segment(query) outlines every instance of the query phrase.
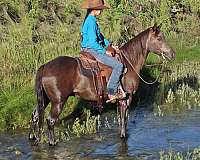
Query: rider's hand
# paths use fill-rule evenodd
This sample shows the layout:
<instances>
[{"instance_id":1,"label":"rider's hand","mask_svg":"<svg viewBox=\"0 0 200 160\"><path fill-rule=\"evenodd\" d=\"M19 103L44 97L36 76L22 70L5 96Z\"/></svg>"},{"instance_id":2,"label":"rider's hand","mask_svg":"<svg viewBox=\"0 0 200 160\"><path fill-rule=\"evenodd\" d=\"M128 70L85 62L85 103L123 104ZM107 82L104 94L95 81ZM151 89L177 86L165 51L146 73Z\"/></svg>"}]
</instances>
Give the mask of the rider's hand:
<instances>
[{"instance_id":1,"label":"rider's hand","mask_svg":"<svg viewBox=\"0 0 200 160\"><path fill-rule=\"evenodd\" d=\"M112 52L108 50L107 49L106 54L112 57Z\"/></svg>"},{"instance_id":2,"label":"rider's hand","mask_svg":"<svg viewBox=\"0 0 200 160\"><path fill-rule=\"evenodd\" d=\"M112 46L116 51L117 53L119 50L119 46L112 45Z\"/></svg>"},{"instance_id":3,"label":"rider's hand","mask_svg":"<svg viewBox=\"0 0 200 160\"><path fill-rule=\"evenodd\" d=\"M110 56L114 57L116 53L116 50L110 45L109 45L106 50L106 54Z\"/></svg>"}]
</instances>

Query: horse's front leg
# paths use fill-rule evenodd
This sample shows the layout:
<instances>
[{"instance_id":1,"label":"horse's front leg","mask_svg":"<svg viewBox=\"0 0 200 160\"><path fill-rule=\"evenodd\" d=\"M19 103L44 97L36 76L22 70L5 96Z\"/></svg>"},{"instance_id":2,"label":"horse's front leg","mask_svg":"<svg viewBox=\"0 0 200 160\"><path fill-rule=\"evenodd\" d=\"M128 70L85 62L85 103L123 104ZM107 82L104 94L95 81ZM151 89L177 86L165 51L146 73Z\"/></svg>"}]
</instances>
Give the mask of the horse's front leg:
<instances>
[{"instance_id":1,"label":"horse's front leg","mask_svg":"<svg viewBox=\"0 0 200 160\"><path fill-rule=\"evenodd\" d=\"M127 131L128 115L128 108L130 105L132 98L131 96L128 100L123 100L119 101L120 118L120 137L122 138L126 138L127 136Z\"/></svg>"},{"instance_id":2,"label":"horse's front leg","mask_svg":"<svg viewBox=\"0 0 200 160\"><path fill-rule=\"evenodd\" d=\"M127 137L126 133L128 132L126 132L127 126L128 110L127 105L127 101L125 100L121 100L119 103L120 118L120 136L121 138L125 138Z\"/></svg>"}]
</instances>

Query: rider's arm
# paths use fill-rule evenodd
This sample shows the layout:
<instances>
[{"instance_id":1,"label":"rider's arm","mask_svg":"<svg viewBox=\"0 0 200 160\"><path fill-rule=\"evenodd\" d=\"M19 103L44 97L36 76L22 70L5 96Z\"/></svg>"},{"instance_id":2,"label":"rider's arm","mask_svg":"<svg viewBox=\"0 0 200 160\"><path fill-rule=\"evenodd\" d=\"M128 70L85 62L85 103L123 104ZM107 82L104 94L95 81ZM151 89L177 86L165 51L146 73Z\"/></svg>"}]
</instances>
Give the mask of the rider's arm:
<instances>
[{"instance_id":1,"label":"rider's arm","mask_svg":"<svg viewBox=\"0 0 200 160\"><path fill-rule=\"evenodd\" d=\"M104 37L102 33L99 33L101 41L103 41L106 48L109 46L110 42Z\"/></svg>"},{"instance_id":2,"label":"rider's arm","mask_svg":"<svg viewBox=\"0 0 200 160\"><path fill-rule=\"evenodd\" d=\"M97 34L98 27L95 21L90 20L88 23L88 46L92 49L96 50L98 53L103 54L106 52L106 49L102 46L101 45L98 41L98 34L97 36L98 32Z\"/></svg>"}]
</instances>

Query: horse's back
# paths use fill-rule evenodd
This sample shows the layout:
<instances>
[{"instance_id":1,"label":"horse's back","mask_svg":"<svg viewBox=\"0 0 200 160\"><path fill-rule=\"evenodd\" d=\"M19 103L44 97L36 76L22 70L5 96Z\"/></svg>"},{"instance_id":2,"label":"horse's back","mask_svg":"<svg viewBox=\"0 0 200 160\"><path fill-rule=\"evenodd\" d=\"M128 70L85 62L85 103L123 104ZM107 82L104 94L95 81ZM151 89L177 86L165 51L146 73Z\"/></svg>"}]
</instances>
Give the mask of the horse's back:
<instances>
[{"instance_id":1,"label":"horse's back","mask_svg":"<svg viewBox=\"0 0 200 160\"><path fill-rule=\"evenodd\" d=\"M77 62L75 58L68 56L60 56L46 63L45 66L51 67L54 66L54 68L58 68L57 67L61 69L63 67L69 66L73 66L77 64Z\"/></svg>"},{"instance_id":2,"label":"horse's back","mask_svg":"<svg viewBox=\"0 0 200 160\"><path fill-rule=\"evenodd\" d=\"M44 69L43 74L48 74L46 75L51 74L52 76L52 74L56 75L59 74L59 75L68 72L68 74L70 70L74 71L77 67L78 64L77 63L76 59L72 57L66 56L60 56L50 61L45 64L44 65Z\"/></svg>"},{"instance_id":3,"label":"horse's back","mask_svg":"<svg viewBox=\"0 0 200 160\"><path fill-rule=\"evenodd\" d=\"M78 74L79 74L78 69L78 64L75 58L67 56L60 56L50 61L43 65L38 69L37 76L38 78L38 74L40 74L42 85L49 94L52 93L57 94L61 95L66 96L64 95L70 94L68 92L73 90L73 86L74 86L77 80ZM51 97L50 94L49 97Z\"/></svg>"}]
</instances>

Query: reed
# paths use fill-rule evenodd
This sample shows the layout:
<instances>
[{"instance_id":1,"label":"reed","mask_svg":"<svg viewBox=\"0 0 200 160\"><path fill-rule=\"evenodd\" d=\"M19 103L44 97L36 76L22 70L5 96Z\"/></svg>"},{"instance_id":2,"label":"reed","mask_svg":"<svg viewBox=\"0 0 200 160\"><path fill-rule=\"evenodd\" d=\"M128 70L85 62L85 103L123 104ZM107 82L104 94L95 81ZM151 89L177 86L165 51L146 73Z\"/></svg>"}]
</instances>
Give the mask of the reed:
<instances>
[{"instance_id":1,"label":"reed","mask_svg":"<svg viewBox=\"0 0 200 160\"><path fill-rule=\"evenodd\" d=\"M197 107L200 103L200 92L199 88L200 80L200 63L198 62L184 62L184 63L171 66L173 72L169 74L165 75L168 77L167 79L169 86L168 95L166 98L166 102L169 103L178 102L182 104L183 105L187 105L188 103L192 105L197 105Z\"/></svg>"},{"instance_id":2,"label":"reed","mask_svg":"<svg viewBox=\"0 0 200 160\"><path fill-rule=\"evenodd\" d=\"M171 110L172 111L178 111L178 112L194 108L196 108L200 107L200 62L191 62L193 61L187 62L185 60L185 62L168 66L167 70L164 74L160 80L161 84L161 85L160 89L156 91L158 93L155 104L155 109L154 113L156 116L159 115L169 114Z\"/></svg>"},{"instance_id":3,"label":"reed","mask_svg":"<svg viewBox=\"0 0 200 160\"><path fill-rule=\"evenodd\" d=\"M86 120L82 122L81 122L79 118L76 118L72 127L72 132L78 137L82 136L80 135L85 135L92 134L97 132L98 125L100 124L100 118L99 114L98 116L91 116L91 114L89 110L85 110L86 114Z\"/></svg>"},{"instance_id":4,"label":"reed","mask_svg":"<svg viewBox=\"0 0 200 160\"><path fill-rule=\"evenodd\" d=\"M168 152L161 151L160 154L160 158L158 159L163 160L198 160L200 157L200 148L196 148L191 151L186 152L188 153L175 152L171 150Z\"/></svg>"}]
</instances>

